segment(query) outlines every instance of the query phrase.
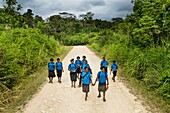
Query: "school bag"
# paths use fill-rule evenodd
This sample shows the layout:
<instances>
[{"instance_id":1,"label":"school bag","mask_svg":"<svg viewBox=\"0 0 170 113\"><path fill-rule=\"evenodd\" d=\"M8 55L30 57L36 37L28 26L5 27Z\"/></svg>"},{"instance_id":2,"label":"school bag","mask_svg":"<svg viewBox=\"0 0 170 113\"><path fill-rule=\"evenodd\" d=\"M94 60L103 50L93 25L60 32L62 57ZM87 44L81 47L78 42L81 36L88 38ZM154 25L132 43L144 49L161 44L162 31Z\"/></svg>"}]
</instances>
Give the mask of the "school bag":
<instances>
[{"instance_id":1,"label":"school bag","mask_svg":"<svg viewBox=\"0 0 170 113\"><path fill-rule=\"evenodd\" d=\"M107 77L106 74L107 76L107 72L105 72L105 77ZM101 71L99 72L99 76L100 78Z\"/></svg>"}]
</instances>

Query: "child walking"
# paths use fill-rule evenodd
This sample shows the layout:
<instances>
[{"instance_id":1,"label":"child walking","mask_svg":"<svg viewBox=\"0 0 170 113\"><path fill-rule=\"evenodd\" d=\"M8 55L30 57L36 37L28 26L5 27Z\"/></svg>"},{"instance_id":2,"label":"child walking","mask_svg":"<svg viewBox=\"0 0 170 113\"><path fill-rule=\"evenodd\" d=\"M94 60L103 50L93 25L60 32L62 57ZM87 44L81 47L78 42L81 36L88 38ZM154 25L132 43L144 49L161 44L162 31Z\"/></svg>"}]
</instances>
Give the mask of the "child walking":
<instances>
[{"instance_id":1,"label":"child walking","mask_svg":"<svg viewBox=\"0 0 170 113\"><path fill-rule=\"evenodd\" d=\"M81 69L82 63L79 56L77 56L77 61L76 59L75 63L77 67L77 72L76 70L77 74L78 79L79 78L81 73Z\"/></svg>"},{"instance_id":2,"label":"child walking","mask_svg":"<svg viewBox=\"0 0 170 113\"><path fill-rule=\"evenodd\" d=\"M98 80L99 82L98 87L98 91L99 93L98 98L102 97L101 96L101 92L103 92L103 101L106 102L106 97L105 99L106 91L106 82L107 80L107 85L109 85L108 75L106 71L105 72L105 67L102 66L101 69L102 70L98 72L95 82L93 85L94 86Z\"/></svg>"},{"instance_id":3,"label":"child walking","mask_svg":"<svg viewBox=\"0 0 170 113\"><path fill-rule=\"evenodd\" d=\"M82 77L82 90L85 94L85 101L87 101L88 94L90 89L89 87L90 83L92 83L91 75L89 71L89 68L87 67L85 67L85 71L84 72L83 71L81 75Z\"/></svg>"},{"instance_id":4,"label":"child walking","mask_svg":"<svg viewBox=\"0 0 170 113\"><path fill-rule=\"evenodd\" d=\"M105 58L104 56L103 59L100 64L101 68L102 66L105 67L105 71L107 72L107 68L109 64L108 62Z\"/></svg>"},{"instance_id":5,"label":"child walking","mask_svg":"<svg viewBox=\"0 0 170 113\"><path fill-rule=\"evenodd\" d=\"M84 62L81 67L81 72L85 72L85 67L88 67L90 71L90 65L86 63L88 62L85 60L84 61ZM82 81L82 76L80 76L79 83L79 87L81 87Z\"/></svg>"},{"instance_id":6,"label":"child walking","mask_svg":"<svg viewBox=\"0 0 170 113\"><path fill-rule=\"evenodd\" d=\"M60 63L60 58L57 58L56 67L56 71L58 79L58 82L61 83L62 72L64 72L63 67L63 65L61 61Z\"/></svg>"},{"instance_id":7,"label":"child walking","mask_svg":"<svg viewBox=\"0 0 170 113\"><path fill-rule=\"evenodd\" d=\"M113 74L112 80L115 82L115 77L117 76L118 64L118 62L117 64L115 60L114 60L111 66L111 71Z\"/></svg>"},{"instance_id":8,"label":"child walking","mask_svg":"<svg viewBox=\"0 0 170 113\"><path fill-rule=\"evenodd\" d=\"M76 71L77 67L75 63L74 64L74 59L71 59L70 62L71 62L68 67L68 69L70 72L71 86L72 87L76 88L77 75Z\"/></svg>"},{"instance_id":9,"label":"child walking","mask_svg":"<svg viewBox=\"0 0 170 113\"><path fill-rule=\"evenodd\" d=\"M48 64L48 71L49 83L53 83L53 78L55 77L55 73L54 70L55 72L55 67L54 60L55 59L51 58L49 63Z\"/></svg>"}]
</instances>

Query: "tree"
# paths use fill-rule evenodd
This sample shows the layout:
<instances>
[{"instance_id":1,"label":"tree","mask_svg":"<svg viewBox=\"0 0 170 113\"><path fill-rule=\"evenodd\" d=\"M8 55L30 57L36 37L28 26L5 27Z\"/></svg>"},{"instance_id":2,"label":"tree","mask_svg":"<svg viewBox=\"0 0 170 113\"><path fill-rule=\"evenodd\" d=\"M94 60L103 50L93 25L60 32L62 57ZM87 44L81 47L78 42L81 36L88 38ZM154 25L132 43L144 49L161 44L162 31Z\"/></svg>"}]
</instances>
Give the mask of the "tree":
<instances>
[{"instance_id":1,"label":"tree","mask_svg":"<svg viewBox=\"0 0 170 113\"><path fill-rule=\"evenodd\" d=\"M8 24L8 26L15 27L19 26L20 15L19 10L21 10L21 8L22 8L20 4L18 4L17 0L6 0L6 5L4 5L4 14L3 15L5 19L4 19L6 24Z\"/></svg>"},{"instance_id":2,"label":"tree","mask_svg":"<svg viewBox=\"0 0 170 113\"><path fill-rule=\"evenodd\" d=\"M43 18L41 16L37 15L36 15L34 19L34 23L43 22L44 22Z\"/></svg>"},{"instance_id":3,"label":"tree","mask_svg":"<svg viewBox=\"0 0 170 113\"><path fill-rule=\"evenodd\" d=\"M34 27L34 20L33 15L35 14L33 14L31 9L28 9L26 13L23 14L24 19L24 23L28 25L28 27Z\"/></svg>"},{"instance_id":4,"label":"tree","mask_svg":"<svg viewBox=\"0 0 170 113\"><path fill-rule=\"evenodd\" d=\"M80 18L85 21L92 21L93 19L94 13L90 12L85 13L87 14L83 14L79 15Z\"/></svg>"}]
</instances>

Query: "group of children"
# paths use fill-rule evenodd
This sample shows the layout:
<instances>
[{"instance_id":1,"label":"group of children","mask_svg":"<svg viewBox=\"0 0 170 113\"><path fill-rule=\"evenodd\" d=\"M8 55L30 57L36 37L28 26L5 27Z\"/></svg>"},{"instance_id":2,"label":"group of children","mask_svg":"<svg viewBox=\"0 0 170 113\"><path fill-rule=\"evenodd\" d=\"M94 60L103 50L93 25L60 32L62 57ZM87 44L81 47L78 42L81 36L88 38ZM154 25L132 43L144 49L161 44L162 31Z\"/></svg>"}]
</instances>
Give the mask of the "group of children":
<instances>
[{"instance_id":1,"label":"group of children","mask_svg":"<svg viewBox=\"0 0 170 113\"><path fill-rule=\"evenodd\" d=\"M82 85L82 90L85 94L85 99L87 102L88 93L90 89L90 85L91 83L94 87L97 81L99 82L98 87L99 94L98 97L99 99L101 96L101 92L103 92L103 99L104 103L106 101L105 94L105 93L107 89L108 84L109 86L108 73L108 66L109 64L107 60L106 60L104 56L103 59L100 64L101 68L100 67L101 71L99 71L96 78L94 83L93 83L91 78L92 76L92 70L89 65L87 59L86 61L86 56L82 56L82 60L81 61L79 55L76 60L75 62L74 59L71 59L70 62L72 62L68 65L68 69L70 72L71 87L77 88L76 87L76 82L78 77L79 81L79 85L77 86L81 87ZM48 74L49 79L49 83L53 83L53 77L55 77L55 68L56 70L57 75L58 79L58 82L61 83L61 80L62 72L64 72L62 62L61 63L59 58L58 57L56 64L54 64L54 60L51 58L49 63L48 64L49 76ZM111 66L111 71L113 74L112 80L115 82L115 77L117 73L118 65L115 60L114 62L113 60L113 64Z\"/></svg>"},{"instance_id":2,"label":"group of children","mask_svg":"<svg viewBox=\"0 0 170 113\"><path fill-rule=\"evenodd\" d=\"M49 63L48 64L48 71L49 83L53 83L53 78L56 77L55 72L56 69L56 73L58 78L58 82L61 83L62 72L64 72L63 65L61 61L60 63L60 58L57 58L57 60L56 64L54 64L54 60L55 59L51 58Z\"/></svg>"}]
</instances>

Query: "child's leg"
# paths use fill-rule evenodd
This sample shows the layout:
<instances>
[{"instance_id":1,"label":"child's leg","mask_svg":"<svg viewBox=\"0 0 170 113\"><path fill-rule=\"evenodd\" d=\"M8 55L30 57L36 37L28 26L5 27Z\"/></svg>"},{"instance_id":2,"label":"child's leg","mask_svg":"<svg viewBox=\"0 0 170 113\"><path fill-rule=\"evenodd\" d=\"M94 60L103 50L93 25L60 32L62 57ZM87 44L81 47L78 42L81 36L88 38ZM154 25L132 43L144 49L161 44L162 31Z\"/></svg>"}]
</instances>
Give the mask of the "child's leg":
<instances>
[{"instance_id":1,"label":"child's leg","mask_svg":"<svg viewBox=\"0 0 170 113\"><path fill-rule=\"evenodd\" d=\"M82 80L82 76L80 76L79 83L79 87L81 87Z\"/></svg>"},{"instance_id":2,"label":"child's leg","mask_svg":"<svg viewBox=\"0 0 170 113\"><path fill-rule=\"evenodd\" d=\"M51 83L53 83L53 77L51 77Z\"/></svg>"},{"instance_id":3,"label":"child's leg","mask_svg":"<svg viewBox=\"0 0 170 113\"><path fill-rule=\"evenodd\" d=\"M99 91L98 99L99 98L101 97L101 92Z\"/></svg>"},{"instance_id":4,"label":"child's leg","mask_svg":"<svg viewBox=\"0 0 170 113\"><path fill-rule=\"evenodd\" d=\"M59 77L59 81L61 84L61 77Z\"/></svg>"},{"instance_id":5,"label":"child's leg","mask_svg":"<svg viewBox=\"0 0 170 113\"><path fill-rule=\"evenodd\" d=\"M105 96L106 92L103 92L103 99L104 103L106 100Z\"/></svg>"},{"instance_id":6,"label":"child's leg","mask_svg":"<svg viewBox=\"0 0 170 113\"><path fill-rule=\"evenodd\" d=\"M74 81L74 88L76 88L76 81Z\"/></svg>"},{"instance_id":7,"label":"child's leg","mask_svg":"<svg viewBox=\"0 0 170 113\"><path fill-rule=\"evenodd\" d=\"M71 87L73 87L73 81L71 81Z\"/></svg>"},{"instance_id":8,"label":"child's leg","mask_svg":"<svg viewBox=\"0 0 170 113\"><path fill-rule=\"evenodd\" d=\"M113 80L115 83L115 76L113 74Z\"/></svg>"},{"instance_id":9,"label":"child's leg","mask_svg":"<svg viewBox=\"0 0 170 113\"><path fill-rule=\"evenodd\" d=\"M88 97L88 92L86 92L86 97Z\"/></svg>"},{"instance_id":10,"label":"child's leg","mask_svg":"<svg viewBox=\"0 0 170 113\"><path fill-rule=\"evenodd\" d=\"M87 101L88 93L89 92L86 92L85 101Z\"/></svg>"}]
</instances>

